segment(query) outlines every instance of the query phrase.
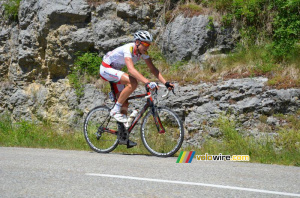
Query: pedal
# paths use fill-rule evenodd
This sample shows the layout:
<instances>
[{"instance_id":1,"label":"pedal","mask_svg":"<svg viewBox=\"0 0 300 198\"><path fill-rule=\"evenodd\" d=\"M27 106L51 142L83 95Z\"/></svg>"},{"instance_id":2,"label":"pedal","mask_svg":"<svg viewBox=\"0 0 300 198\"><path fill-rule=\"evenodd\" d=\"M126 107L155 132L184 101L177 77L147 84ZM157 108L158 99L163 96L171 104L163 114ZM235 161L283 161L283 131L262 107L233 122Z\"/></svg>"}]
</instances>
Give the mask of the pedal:
<instances>
[{"instance_id":1,"label":"pedal","mask_svg":"<svg viewBox=\"0 0 300 198\"><path fill-rule=\"evenodd\" d=\"M127 148L131 148L137 145L138 144L130 140L128 140L127 144Z\"/></svg>"}]
</instances>

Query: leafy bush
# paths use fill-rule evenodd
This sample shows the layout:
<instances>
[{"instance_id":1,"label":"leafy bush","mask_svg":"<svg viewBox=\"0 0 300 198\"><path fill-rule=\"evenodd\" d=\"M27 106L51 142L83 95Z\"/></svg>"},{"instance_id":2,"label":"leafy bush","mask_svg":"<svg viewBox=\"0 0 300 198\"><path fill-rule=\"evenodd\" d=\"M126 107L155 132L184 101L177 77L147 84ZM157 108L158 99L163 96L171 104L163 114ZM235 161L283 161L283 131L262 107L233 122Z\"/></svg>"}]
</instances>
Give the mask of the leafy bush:
<instances>
[{"instance_id":1,"label":"leafy bush","mask_svg":"<svg viewBox=\"0 0 300 198\"><path fill-rule=\"evenodd\" d=\"M290 59L292 57L291 52L296 51L296 44L300 38L300 19L299 14L300 4L300 0L276 0L272 1L264 0L217 0L209 2L209 5L217 9L218 11L226 13L222 19L223 24L228 26L229 25L238 22L242 24L242 30L245 33L242 38L250 38L250 43L262 38L271 39L272 43L270 50L270 55L273 55L277 60L281 61Z\"/></svg>"},{"instance_id":2,"label":"leafy bush","mask_svg":"<svg viewBox=\"0 0 300 198\"><path fill-rule=\"evenodd\" d=\"M74 63L74 67L73 70L76 71L77 71L82 75L98 76L99 74L99 67L101 63L102 59L102 58L99 57L97 53L87 52L85 53L77 53L78 56L77 57Z\"/></svg>"},{"instance_id":3,"label":"leafy bush","mask_svg":"<svg viewBox=\"0 0 300 198\"><path fill-rule=\"evenodd\" d=\"M299 15L300 5L300 0L291 0L287 1L281 0L275 0L274 7L277 13L277 15L274 20L273 24L274 28L273 41L273 54L277 57L282 60L287 56L287 58L291 58L292 52L296 50L296 44L300 39L300 19Z\"/></svg>"},{"instance_id":4,"label":"leafy bush","mask_svg":"<svg viewBox=\"0 0 300 198\"><path fill-rule=\"evenodd\" d=\"M4 13L6 18L9 19L13 20L14 21L18 21L18 9L19 11L20 1L22 0L9 0L7 1L3 4L4 8Z\"/></svg>"},{"instance_id":5,"label":"leafy bush","mask_svg":"<svg viewBox=\"0 0 300 198\"><path fill-rule=\"evenodd\" d=\"M72 69L71 67L71 72L68 76L70 82L76 90L76 94L80 99L83 95L83 90L84 90L83 86L85 81L90 77L95 77L99 76L99 68L102 61L102 57L101 59L97 54L97 53L88 52L82 53L78 52L80 53L77 53L77 57L74 63L74 67Z\"/></svg>"}]
</instances>

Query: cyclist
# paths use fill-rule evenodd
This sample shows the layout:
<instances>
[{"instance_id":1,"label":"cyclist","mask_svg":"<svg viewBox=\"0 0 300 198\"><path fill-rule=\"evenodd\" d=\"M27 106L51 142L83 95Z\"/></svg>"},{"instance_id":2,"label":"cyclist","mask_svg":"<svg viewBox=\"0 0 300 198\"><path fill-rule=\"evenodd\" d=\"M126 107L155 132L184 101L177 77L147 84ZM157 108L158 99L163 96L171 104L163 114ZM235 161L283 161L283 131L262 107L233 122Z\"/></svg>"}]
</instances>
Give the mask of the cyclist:
<instances>
[{"instance_id":1,"label":"cyclist","mask_svg":"<svg viewBox=\"0 0 300 198\"><path fill-rule=\"evenodd\" d=\"M100 76L105 80L114 82L113 87L116 94L117 101L113 109L111 110L110 115L118 121L123 123L127 122L127 112L129 103L128 103L127 99L134 91L137 87L139 81L148 84L149 88L153 90L153 89L158 88L156 82L151 82L135 69L134 64L141 59L143 59L151 71L161 83L165 84L168 89L174 89L174 84L167 82L157 68L153 64L150 57L148 55L147 51L153 39L152 35L147 31L137 31L134 35L134 42L126 44L117 48L112 51L108 52L104 57L102 63L100 67ZM125 65L127 66L129 75L121 70Z\"/></svg>"}]
</instances>

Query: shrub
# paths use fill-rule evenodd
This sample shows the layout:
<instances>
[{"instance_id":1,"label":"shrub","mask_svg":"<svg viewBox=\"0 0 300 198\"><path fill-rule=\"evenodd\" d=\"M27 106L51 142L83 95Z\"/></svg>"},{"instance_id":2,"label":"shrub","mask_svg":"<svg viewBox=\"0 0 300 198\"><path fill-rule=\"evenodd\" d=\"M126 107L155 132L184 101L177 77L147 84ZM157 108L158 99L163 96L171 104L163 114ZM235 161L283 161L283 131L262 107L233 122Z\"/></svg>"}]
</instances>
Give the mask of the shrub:
<instances>
[{"instance_id":1,"label":"shrub","mask_svg":"<svg viewBox=\"0 0 300 198\"><path fill-rule=\"evenodd\" d=\"M71 72L68 76L70 82L73 86L75 88L77 97L80 98L83 96L83 89L84 91L83 84L84 86L86 80L91 76L96 78L99 74L99 69L102 59L96 54L98 53L86 52L84 53L80 52L76 53L77 57L75 60L73 69L71 67Z\"/></svg>"},{"instance_id":2,"label":"shrub","mask_svg":"<svg viewBox=\"0 0 300 198\"><path fill-rule=\"evenodd\" d=\"M77 71L81 74L83 75L98 76L99 74L99 67L101 63L102 59L102 58L99 57L97 53L87 52L85 53L77 53L77 57L74 63L74 67L73 70Z\"/></svg>"},{"instance_id":3,"label":"shrub","mask_svg":"<svg viewBox=\"0 0 300 198\"><path fill-rule=\"evenodd\" d=\"M296 49L296 44L300 38L300 20L299 16L300 2L299 0L276 0L272 1L264 0L219 0L208 3L220 12L226 13L222 19L223 24L226 26L237 22L242 25L242 39L246 39L250 38L250 44L254 41L260 40L265 37L272 40L271 48L269 48L270 55L273 55L278 61L282 61L291 59L293 53Z\"/></svg>"},{"instance_id":4,"label":"shrub","mask_svg":"<svg viewBox=\"0 0 300 198\"><path fill-rule=\"evenodd\" d=\"M295 50L296 44L300 38L300 16L299 18L300 0L288 0L290 1L282 0L275 0L273 5L277 15L274 20L273 24L274 28L273 41L273 53L278 59L283 60L287 55L287 58L291 58L291 52Z\"/></svg>"},{"instance_id":5,"label":"shrub","mask_svg":"<svg viewBox=\"0 0 300 198\"><path fill-rule=\"evenodd\" d=\"M4 12L5 18L15 21L18 21L18 12L20 4L20 1L22 0L9 0L7 1L3 4L4 8Z\"/></svg>"}]
</instances>

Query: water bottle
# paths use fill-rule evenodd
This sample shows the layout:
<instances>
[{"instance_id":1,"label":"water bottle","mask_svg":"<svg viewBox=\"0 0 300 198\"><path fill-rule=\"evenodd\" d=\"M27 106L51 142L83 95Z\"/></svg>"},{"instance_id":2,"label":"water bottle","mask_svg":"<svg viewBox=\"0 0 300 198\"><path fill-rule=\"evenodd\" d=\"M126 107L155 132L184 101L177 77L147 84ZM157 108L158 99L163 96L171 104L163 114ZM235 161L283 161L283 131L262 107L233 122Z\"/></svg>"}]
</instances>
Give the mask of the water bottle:
<instances>
[{"instance_id":1,"label":"water bottle","mask_svg":"<svg viewBox=\"0 0 300 198\"><path fill-rule=\"evenodd\" d=\"M126 123L125 122L125 127L128 128L129 128L129 127L131 123L135 118L137 116L138 112L137 110L134 110L130 115Z\"/></svg>"},{"instance_id":2,"label":"water bottle","mask_svg":"<svg viewBox=\"0 0 300 198\"><path fill-rule=\"evenodd\" d=\"M133 110L133 111L130 115L128 119L128 124L132 122L135 118L137 116L138 112L137 110Z\"/></svg>"}]
</instances>

